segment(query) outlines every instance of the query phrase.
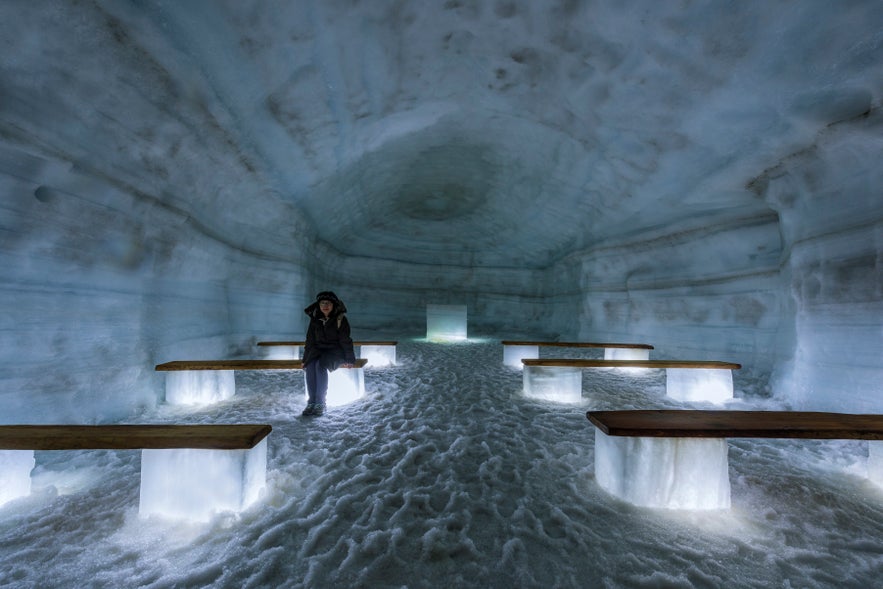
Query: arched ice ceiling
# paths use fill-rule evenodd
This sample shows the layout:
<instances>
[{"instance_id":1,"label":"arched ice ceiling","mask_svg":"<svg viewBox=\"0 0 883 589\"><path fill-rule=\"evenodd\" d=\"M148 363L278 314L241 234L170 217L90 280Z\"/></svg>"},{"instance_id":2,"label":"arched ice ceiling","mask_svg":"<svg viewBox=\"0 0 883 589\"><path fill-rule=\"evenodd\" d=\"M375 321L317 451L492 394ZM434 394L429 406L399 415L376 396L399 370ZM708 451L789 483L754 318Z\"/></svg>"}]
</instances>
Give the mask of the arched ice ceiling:
<instances>
[{"instance_id":1,"label":"arched ice ceiling","mask_svg":"<svg viewBox=\"0 0 883 589\"><path fill-rule=\"evenodd\" d=\"M770 210L747 187L753 177L793 152L807 147L825 126L860 115L870 108L880 77L880 5L878 1L830 2L826 0L673 2L641 1L372 1L206 0L105 6L138 42L155 47L174 47L178 78L192 73L208 80L217 101L229 113L240 142L274 183L278 197L299 206L325 241L342 254L415 262L510 267L545 267L570 251L693 218L768 215ZM158 61L174 61L156 48Z\"/></svg>"}]
</instances>

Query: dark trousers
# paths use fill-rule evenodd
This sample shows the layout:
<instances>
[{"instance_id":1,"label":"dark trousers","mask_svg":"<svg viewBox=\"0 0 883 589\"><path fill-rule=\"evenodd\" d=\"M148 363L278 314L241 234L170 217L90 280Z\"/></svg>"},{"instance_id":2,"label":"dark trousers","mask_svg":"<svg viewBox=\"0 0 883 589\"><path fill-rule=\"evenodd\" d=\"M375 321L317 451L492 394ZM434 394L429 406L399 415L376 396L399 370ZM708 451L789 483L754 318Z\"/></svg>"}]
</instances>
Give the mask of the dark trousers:
<instances>
[{"instance_id":1,"label":"dark trousers","mask_svg":"<svg viewBox=\"0 0 883 589\"><path fill-rule=\"evenodd\" d=\"M325 405L328 385L329 375L328 371L323 367L321 361L317 359L304 366L308 396L308 403L311 404Z\"/></svg>"}]
</instances>

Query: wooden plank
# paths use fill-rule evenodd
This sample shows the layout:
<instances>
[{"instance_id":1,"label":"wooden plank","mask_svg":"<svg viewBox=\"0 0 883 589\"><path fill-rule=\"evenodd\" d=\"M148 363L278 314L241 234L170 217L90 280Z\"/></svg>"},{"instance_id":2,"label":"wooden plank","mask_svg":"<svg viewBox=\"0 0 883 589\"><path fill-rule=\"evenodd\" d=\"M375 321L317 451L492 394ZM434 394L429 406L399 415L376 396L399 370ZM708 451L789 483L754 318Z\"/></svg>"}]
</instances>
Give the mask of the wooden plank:
<instances>
[{"instance_id":1,"label":"wooden plank","mask_svg":"<svg viewBox=\"0 0 883 589\"><path fill-rule=\"evenodd\" d=\"M654 349L653 345L632 343L600 343L578 342L554 342L532 341L520 341L502 340L501 345L520 346L538 346L561 347L586 348L613 348L636 349L645 349L650 350Z\"/></svg>"},{"instance_id":2,"label":"wooden plank","mask_svg":"<svg viewBox=\"0 0 883 589\"><path fill-rule=\"evenodd\" d=\"M303 362L299 360L197 360L175 361L157 365L154 370L161 371L202 370L260 370L303 369Z\"/></svg>"},{"instance_id":3,"label":"wooden plank","mask_svg":"<svg viewBox=\"0 0 883 589\"><path fill-rule=\"evenodd\" d=\"M591 368L613 367L650 368L690 368L713 369L729 369L733 370L742 368L740 364L716 361L674 360L611 360L589 359L522 359L522 363L526 366L549 366Z\"/></svg>"},{"instance_id":4,"label":"wooden plank","mask_svg":"<svg viewBox=\"0 0 883 589\"><path fill-rule=\"evenodd\" d=\"M788 438L823 439L854 439L883 440L883 415L785 411L669 410L635 410L631 411L591 411L587 413L588 420L608 435L642 437Z\"/></svg>"},{"instance_id":5,"label":"wooden plank","mask_svg":"<svg viewBox=\"0 0 883 589\"><path fill-rule=\"evenodd\" d=\"M262 342L257 342L256 346L305 346L305 341L264 341ZM354 341L353 344L361 346L366 345L389 346L393 346L397 345L398 341Z\"/></svg>"},{"instance_id":6,"label":"wooden plank","mask_svg":"<svg viewBox=\"0 0 883 589\"><path fill-rule=\"evenodd\" d=\"M137 449L159 449L182 448L209 449L250 449L267 436L273 428L266 424L235 424L185 425L140 424L136 425L0 425L0 449L27 450Z\"/></svg>"},{"instance_id":7,"label":"wooden plank","mask_svg":"<svg viewBox=\"0 0 883 589\"><path fill-rule=\"evenodd\" d=\"M174 361L155 366L155 371L207 370L298 370L303 369L303 360L208 360ZM361 368L365 366L367 359L356 359L355 366Z\"/></svg>"}]
</instances>

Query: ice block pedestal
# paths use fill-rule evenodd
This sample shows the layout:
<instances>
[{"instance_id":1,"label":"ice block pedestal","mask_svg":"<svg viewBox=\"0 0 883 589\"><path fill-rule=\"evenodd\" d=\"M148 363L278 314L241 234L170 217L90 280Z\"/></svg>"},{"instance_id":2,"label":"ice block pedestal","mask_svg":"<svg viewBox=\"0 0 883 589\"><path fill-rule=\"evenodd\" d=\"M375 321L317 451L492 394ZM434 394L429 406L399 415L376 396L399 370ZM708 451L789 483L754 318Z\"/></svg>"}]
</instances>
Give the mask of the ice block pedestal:
<instances>
[{"instance_id":1,"label":"ice block pedestal","mask_svg":"<svg viewBox=\"0 0 883 589\"><path fill-rule=\"evenodd\" d=\"M604 490L625 501L643 507L702 510L725 509L730 508L730 489L726 440L719 438L678 438L609 436L595 429L595 474L597 482Z\"/></svg>"},{"instance_id":2,"label":"ice block pedestal","mask_svg":"<svg viewBox=\"0 0 883 589\"><path fill-rule=\"evenodd\" d=\"M235 393L235 376L233 370L183 370L168 372L166 376L166 402L170 404L193 405L199 405L219 402L233 397Z\"/></svg>"},{"instance_id":3,"label":"ice block pedestal","mask_svg":"<svg viewBox=\"0 0 883 589\"><path fill-rule=\"evenodd\" d=\"M250 449L225 450L219 449L142 449L141 470L140 515L144 517L155 515L171 518L199 521L207 521L213 514L226 511L239 512L257 500L266 480L267 452L267 438Z\"/></svg>"},{"instance_id":4,"label":"ice block pedestal","mask_svg":"<svg viewBox=\"0 0 883 589\"><path fill-rule=\"evenodd\" d=\"M649 360L650 350L648 349L616 347L612 347L608 348L604 348L604 360Z\"/></svg>"},{"instance_id":5,"label":"ice block pedestal","mask_svg":"<svg viewBox=\"0 0 883 589\"><path fill-rule=\"evenodd\" d=\"M504 365L522 369L523 365L521 359L535 359L539 358L539 345L511 345L503 344L503 361Z\"/></svg>"},{"instance_id":6,"label":"ice block pedestal","mask_svg":"<svg viewBox=\"0 0 883 589\"><path fill-rule=\"evenodd\" d=\"M30 474L35 465L35 454L33 450L0 450L0 506L14 499L29 495L31 488Z\"/></svg>"},{"instance_id":7,"label":"ice block pedestal","mask_svg":"<svg viewBox=\"0 0 883 589\"><path fill-rule=\"evenodd\" d=\"M874 483L883 487L883 441L877 440L869 440L868 444L869 448L868 465L868 478Z\"/></svg>"},{"instance_id":8,"label":"ice block pedestal","mask_svg":"<svg viewBox=\"0 0 883 589\"><path fill-rule=\"evenodd\" d=\"M374 367L393 366L396 364L396 344L361 344L358 356L367 360L366 366Z\"/></svg>"},{"instance_id":9,"label":"ice block pedestal","mask_svg":"<svg viewBox=\"0 0 883 589\"><path fill-rule=\"evenodd\" d=\"M525 396L543 400L568 403L577 403L581 401L582 393L582 372L580 368L555 366L551 367L545 366L535 366L525 365L523 369L523 389Z\"/></svg>"},{"instance_id":10,"label":"ice block pedestal","mask_svg":"<svg viewBox=\"0 0 883 589\"><path fill-rule=\"evenodd\" d=\"M365 359L358 359L356 368L339 368L329 373L328 391L326 397L326 405L330 407L342 406L351 403L365 395L364 379L364 367L366 363ZM305 399L308 398L305 375L304 381Z\"/></svg>"},{"instance_id":11,"label":"ice block pedestal","mask_svg":"<svg viewBox=\"0 0 883 589\"><path fill-rule=\"evenodd\" d=\"M696 368L666 368L666 395L680 401L690 402L703 401L720 403L733 398L733 383L732 370L728 369Z\"/></svg>"},{"instance_id":12,"label":"ice block pedestal","mask_svg":"<svg viewBox=\"0 0 883 589\"><path fill-rule=\"evenodd\" d=\"M427 340L434 341L454 341L467 339L467 307L463 305L439 305L429 304L427 308Z\"/></svg>"},{"instance_id":13,"label":"ice block pedestal","mask_svg":"<svg viewBox=\"0 0 883 589\"><path fill-rule=\"evenodd\" d=\"M264 358L272 360L286 360L299 359L300 357L299 351L301 346L295 345L288 345L279 344L273 345L263 346L264 350Z\"/></svg>"}]
</instances>

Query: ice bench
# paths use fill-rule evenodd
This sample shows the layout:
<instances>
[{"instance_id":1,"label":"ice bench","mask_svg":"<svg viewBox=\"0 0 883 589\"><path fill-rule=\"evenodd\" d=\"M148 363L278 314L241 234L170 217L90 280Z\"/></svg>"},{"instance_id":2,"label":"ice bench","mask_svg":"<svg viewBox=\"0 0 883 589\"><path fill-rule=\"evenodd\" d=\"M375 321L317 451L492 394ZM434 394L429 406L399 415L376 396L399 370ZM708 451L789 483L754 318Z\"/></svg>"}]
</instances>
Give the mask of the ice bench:
<instances>
[{"instance_id":1,"label":"ice bench","mask_svg":"<svg viewBox=\"0 0 883 589\"><path fill-rule=\"evenodd\" d=\"M241 511L256 500L266 481L267 449L266 439L272 428L264 424L194 425L9 425L0 426L0 504L31 493L30 473L35 466L35 450L142 450L139 513L145 517L153 515L205 521L214 513L224 511Z\"/></svg>"},{"instance_id":2,"label":"ice bench","mask_svg":"<svg viewBox=\"0 0 883 589\"><path fill-rule=\"evenodd\" d=\"M358 356L367 360L366 366L373 367L396 365L396 351L397 341L353 341L354 346L359 346ZM305 345L305 341L264 341L256 344L267 349L267 359L296 359L300 357L299 349Z\"/></svg>"},{"instance_id":3,"label":"ice bench","mask_svg":"<svg viewBox=\"0 0 883 589\"><path fill-rule=\"evenodd\" d=\"M156 365L155 370L168 372L166 379L166 402L172 404L203 404L216 402L230 398L235 394L235 370L303 370L302 360L210 360L174 361ZM364 395L364 367L367 361L361 358L356 360L355 367L351 369L337 369L330 374L327 403L332 406L338 406L351 402Z\"/></svg>"},{"instance_id":4,"label":"ice bench","mask_svg":"<svg viewBox=\"0 0 883 589\"><path fill-rule=\"evenodd\" d=\"M595 427L595 474L598 485L615 496L639 506L676 509L725 509L730 507L730 488L726 438L869 439L868 474L873 482L883 486L883 419L883 415L863 415L813 412L767 411L634 410L630 411L589 411L586 416Z\"/></svg>"},{"instance_id":5,"label":"ice bench","mask_svg":"<svg viewBox=\"0 0 883 589\"><path fill-rule=\"evenodd\" d=\"M649 360L649 351L655 349L650 344L615 343L565 342L521 341L505 340L501 342L503 346L503 361L505 365L522 368L521 359L539 359L539 347L590 348L604 348L604 360Z\"/></svg>"},{"instance_id":6,"label":"ice bench","mask_svg":"<svg viewBox=\"0 0 883 589\"><path fill-rule=\"evenodd\" d=\"M523 379L524 394L531 397L564 402L580 402L582 389L582 370L589 368L650 368L666 370L666 396L683 401L705 401L720 402L733 397L732 370L742 368L739 364L715 361L641 360L547 359L523 359L524 370Z\"/></svg>"}]
</instances>

